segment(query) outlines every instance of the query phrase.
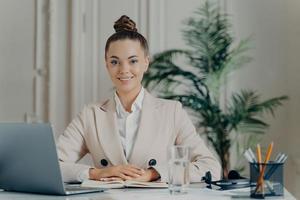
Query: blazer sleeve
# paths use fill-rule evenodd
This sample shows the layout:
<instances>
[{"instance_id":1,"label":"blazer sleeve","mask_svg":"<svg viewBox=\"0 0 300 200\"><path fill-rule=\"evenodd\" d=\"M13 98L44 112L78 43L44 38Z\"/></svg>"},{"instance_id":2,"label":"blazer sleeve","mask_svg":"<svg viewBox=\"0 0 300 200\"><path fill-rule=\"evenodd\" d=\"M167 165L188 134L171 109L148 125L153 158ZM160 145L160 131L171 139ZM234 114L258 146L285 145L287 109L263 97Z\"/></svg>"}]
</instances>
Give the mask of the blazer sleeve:
<instances>
[{"instance_id":1,"label":"blazer sleeve","mask_svg":"<svg viewBox=\"0 0 300 200\"><path fill-rule=\"evenodd\" d=\"M86 127L85 118L86 120L87 107L85 107L82 112L77 115L68 126L62 135L60 135L58 141L57 146L58 152L58 156L64 182L74 182L81 181L81 177L83 172L91 168L91 166L75 163L78 161L85 155L89 152L85 144L84 135L86 132Z\"/></svg>"},{"instance_id":2,"label":"blazer sleeve","mask_svg":"<svg viewBox=\"0 0 300 200\"><path fill-rule=\"evenodd\" d=\"M175 123L177 135L176 137L175 144L180 145L185 145L190 147L191 160L190 167L190 182L199 182L208 170L211 172L213 180L219 180L221 175L221 167L218 161L210 151L207 147L204 142L201 138L197 133L193 124L185 110L182 107L181 103L177 102L175 107Z\"/></svg>"}]
</instances>

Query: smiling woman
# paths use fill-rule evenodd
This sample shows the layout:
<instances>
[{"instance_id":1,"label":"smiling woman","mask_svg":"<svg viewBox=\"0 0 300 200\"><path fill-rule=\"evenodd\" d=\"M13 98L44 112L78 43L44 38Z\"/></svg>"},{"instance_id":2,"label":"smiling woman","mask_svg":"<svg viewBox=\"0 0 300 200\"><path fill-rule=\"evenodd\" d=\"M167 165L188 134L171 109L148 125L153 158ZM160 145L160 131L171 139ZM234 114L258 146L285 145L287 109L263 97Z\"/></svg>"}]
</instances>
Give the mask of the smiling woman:
<instances>
[{"instance_id":1,"label":"smiling woman","mask_svg":"<svg viewBox=\"0 0 300 200\"><path fill-rule=\"evenodd\" d=\"M119 91L116 99L111 95L113 83L110 78L104 57L107 38L115 32L113 29L114 23L122 14L126 14L134 19L138 32L147 37L149 44L149 54L140 42L140 46L147 56L170 49L189 49L182 37L182 30L186 28L183 22L186 18L194 16L193 12L203 1L191 0L187 1L177 0L151 1L112 0L108 1L89 0L85 1L29 0L25 1L13 0L0 0L0 121L24 121L25 112L32 122L37 115L39 120L52 123L57 137L61 134L76 114L81 113L73 120L81 123L70 125L64 134L68 135L71 129L78 129L73 138L74 147L62 142L65 149L73 148L74 154L65 153L72 166L76 162L74 170L78 167L76 159L87 153L92 153L96 168L107 168L112 164L117 165L125 162L123 158L125 154L121 145L123 140L119 133L119 127L124 127L126 123L119 124L117 110L125 110L121 102L116 103L119 98ZM299 58L300 46L299 34L300 30L300 1L264 0L247 1L233 0L231 1L216 1L222 11L228 14L232 23L232 31L237 39L251 37L253 47L249 52L254 59L248 67L230 74L228 79L221 89L222 108L226 108L226 99L234 92L243 88L256 88L264 100L282 93L291 97L275 118L266 119L271 125L263 141L267 143L272 139L282 152L287 153L289 157L285 170L285 186L300 200L300 163L299 134L300 92L299 88L300 76ZM140 102L136 100L126 122L130 122L130 118L140 116L133 113L142 111L137 135L135 145L128 143L128 146L134 146L131 157L127 155L129 162L144 168L145 164L132 158L143 157L135 151L142 150L146 160L155 159L158 166L161 161L153 154L152 149L157 148L155 135L167 134L162 128L170 126L163 115L168 115L170 121L175 119L171 108L164 113L160 106L150 108L146 106L148 93L145 89ZM247 163L233 148L231 154L231 169ZM148 112L158 116L156 120L143 117ZM94 105L94 111L91 105L83 109L83 105L100 100L104 100ZM157 103L151 105L165 104L160 99L153 98ZM146 137L142 143L140 142L147 132L153 137ZM109 48L116 44L124 38L110 43ZM96 129L99 137L91 138ZM190 65L184 65L184 70L190 71ZM173 92L181 92L181 88L176 87ZM183 65L184 59L174 63ZM78 146L82 141L82 149L78 150ZM133 42L141 40L135 39L128 39ZM126 131L126 137L130 135L130 131ZM140 57L138 57L138 66L140 66ZM200 135L204 129L199 129ZM156 122L163 118L163 122ZM164 121L168 125L161 125ZM64 156L60 157L66 161Z\"/></svg>"},{"instance_id":2,"label":"smiling woman","mask_svg":"<svg viewBox=\"0 0 300 200\"><path fill-rule=\"evenodd\" d=\"M153 97L142 87L141 83L144 74L147 70L149 65L148 46L146 39L138 32L133 21L128 16L122 16L114 25L116 32L107 39L105 50L105 57L106 67L116 90L113 96L105 101L87 106L83 110L70 124L60 137L58 143L58 153L65 181L82 181L87 179L102 180L110 180L121 179L126 180L133 179L141 181L152 181L156 180L167 181L167 149L169 145L182 145L190 147L191 158L189 170L191 182L198 182L207 171L211 171L213 179L219 179L221 171L219 162L212 154L198 135L190 119L178 101L166 100ZM87 153L91 154L95 167L76 163Z\"/></svg>"},{"instance_id":3,"label":"smiling woman","mask_svg":"<svg viewBox=\"0 0 300 200\"><path fill-rule=\"evenodd\" d=\"M110 36L107 41L105 48L105 56L106 66L110 75L112 81L116 87L116 91L119 96L122 103L125 108L125 110L131 112L130 107L137 95L141 89L141 83L144 73L147 71L149 63L148 46L146 39L139 33L138 33L134 23L130 18L126 16L122 16L119 20L116 21L114 26L116 33Z\"/></svg>"}]
</instances>

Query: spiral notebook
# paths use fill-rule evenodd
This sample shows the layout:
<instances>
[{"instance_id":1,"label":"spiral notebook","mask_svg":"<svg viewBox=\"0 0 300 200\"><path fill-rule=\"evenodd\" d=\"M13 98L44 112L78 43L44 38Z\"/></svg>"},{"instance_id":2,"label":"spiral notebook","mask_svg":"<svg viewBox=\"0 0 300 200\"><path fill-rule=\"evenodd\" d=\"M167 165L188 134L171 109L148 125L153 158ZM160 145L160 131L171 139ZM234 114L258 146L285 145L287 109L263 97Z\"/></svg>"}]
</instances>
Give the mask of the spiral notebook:
<instances>
[{"instance_id":1,"label":"spiral notebook","mask_svg":"<svg viewBox=\"0 0 300 200\"><path fill-rule=\"evenodd\" d=\"M146 182L130 180L122 181L123 180L105 181L86 180L84 181L83 181L81 185L82 187L99 188L124 188L128 187L141 188L167 188L168 186L168 184L164 182Z\"/></svg>"}]
</instances>

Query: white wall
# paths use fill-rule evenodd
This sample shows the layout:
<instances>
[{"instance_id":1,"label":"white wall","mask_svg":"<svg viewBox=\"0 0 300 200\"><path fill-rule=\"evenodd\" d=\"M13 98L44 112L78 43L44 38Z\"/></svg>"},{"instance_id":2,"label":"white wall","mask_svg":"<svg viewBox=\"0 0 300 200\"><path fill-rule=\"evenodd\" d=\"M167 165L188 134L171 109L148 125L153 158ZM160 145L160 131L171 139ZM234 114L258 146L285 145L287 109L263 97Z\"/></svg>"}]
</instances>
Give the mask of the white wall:
<instances>
[{"instance_id":1,"label":"white wall","mask_svg":"<svg viewBox=\"0 0 300 200\"><path fill-rule=\"evenodd\" d=\"M34 109L33 105L34 95L33 91L34 57L34 34L35 29L34 10L34 0L26 0L22 1L16 0L1 0L0 3L0 77L0 121L23 121L25 113L33 113Z\"/></svg>"},{"instance_id":2,"label":"white wall","mask_svg":"<svg viewBox=\"0 0 300 200\"><path fill-rule=\"evenodd\" d=\"M282 1L272 1L275 3L270 3L259 1L231 1L228 5L228 11L232 14L233 18L234 31L238 39L239 38L245 38L251 36L252 40L251 49L249 52L254 60L241 70L231 74L228 84L229 91L234 91L245 88L255 89L260 94L262 99L268 99L277 96L284 95L288 95L287 84L287 70L283 67L287 65L287 48L284 36L284 34L287 28L285 24L286 19L285 14L286 7ZM287 132L288 112L289 102L286 102L282 108L276 110L276 117L274 120L270 115L268 118L268 122L272 125L264 138L263 146L266 148L267 144L272 141L275 141L274 153L280 151L284 151L286 143L279 142L286 136L283 133Z\"/></svg>"},{"instance_id":3,"label":"white wall","mask_svg":"<svg viewBox=\"0 0 300 200\"><path fill-rule=\"evenodd\" d=\"M253 41L253 48L250 52L254 59L247 67L236 73L232 73L229 85L229 90L233 91L240 88L251 88L255 89L262 94L262 98L268 98L281 95L288 95L291 99L283 105L276 113L276 119L269 117L268 121L272 125L264 138L263 144L265 148L272 139L275 143L274 149L276 153L280 151L288 154L289 158L285 168L285 177L286 185L292 193L300 197L299 186L300 186L299 175L299 164L300 151L298 147L300 143L298 130L300 105L298 103L300 99L300 91L298 87L300 69L298 60L300 51L299 34L300 5L299 1L283 1L279 0L267 1L254 0L250 1L242 0L236 0L232 1L228 1L228 11L233 15L233 23L235 32L238 37L244 38L251 34Z\"/></svg>"},{"instance_id":4,"label":"white wall","mask_svg":"<svg viewBox=\"0 0 300 200\"><path fill-rule=\"evenodd\" d=\"M300 42L299 38L300 32L300 1L291 0L287 1L287 6L285 14L287 17L286 23L287 27L286 35L284 35L285 40L287 43L287 59L288 61L286 66L283 67L288 70L287 77L287 87L290 98L288 113L288 130L284 133L286 137L284 137L282 141L286 141L286 149L291 157L287 170L287 185L291 190L297 197L299 200L300 196L300 149L299 147L300 143L299 124L300 120L299 118L300 108L299 104L300 100L300 91L299 87L300 77L300 66L299 62L300 52Z\"/></svg>"}]
</instances>

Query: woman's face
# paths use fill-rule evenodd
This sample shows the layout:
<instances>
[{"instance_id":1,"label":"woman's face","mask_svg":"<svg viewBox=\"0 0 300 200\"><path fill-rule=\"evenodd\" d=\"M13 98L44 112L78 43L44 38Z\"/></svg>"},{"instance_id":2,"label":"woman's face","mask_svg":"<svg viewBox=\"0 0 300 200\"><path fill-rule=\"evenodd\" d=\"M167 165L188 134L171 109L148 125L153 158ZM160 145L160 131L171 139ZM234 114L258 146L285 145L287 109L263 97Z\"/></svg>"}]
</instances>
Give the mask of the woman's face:
<instances>
[{"instance_id":1,"label":"woman's face","mask_svg":"<svg viewBox=\"0 0 300 200\"><path fill-rule=\"evenodd\" d=\"M106 53L106 65L112 81L116 88L119 93L125 94L131 92L138 92L141 87L141 82L144 74L148 68L149 62L149 58L145 54L143 49L138 41L127 39L115 41L111 43L107 52Z\"/></svg>"}]
</instances>

